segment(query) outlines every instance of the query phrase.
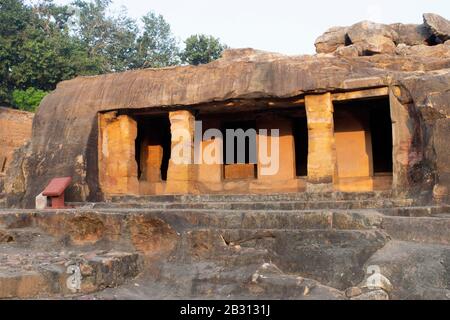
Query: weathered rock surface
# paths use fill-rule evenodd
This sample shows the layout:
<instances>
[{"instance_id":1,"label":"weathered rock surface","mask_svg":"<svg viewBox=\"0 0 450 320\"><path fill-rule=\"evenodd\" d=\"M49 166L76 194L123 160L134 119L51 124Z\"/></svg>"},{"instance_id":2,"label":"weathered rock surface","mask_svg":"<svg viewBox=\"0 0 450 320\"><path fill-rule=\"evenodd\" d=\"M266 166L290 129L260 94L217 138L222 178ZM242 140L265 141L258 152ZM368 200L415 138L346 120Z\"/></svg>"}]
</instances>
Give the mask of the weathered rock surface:
<instances>
[{"instance_id":1,"label":"weathered rock surface","mask_svg":"<svg viewBox=\"0 0 450 320\"><path fill-rule=\"evenodd\" d=\"M21 111L9 108L0 107L0 202L2 201L2 194L4 191L4 181L6 172L12 162L14 151L20 147L31 138L32 121L34 114L29 112ZM0 205L2 208L2 202Z\"/></svg>"},{"instance_id":2,"label":"weathered rock surface","mask_svg":"<svg viewBox=\"0 0 450 320\"><path fill-rule=\"evenodd\" d=\"M358 57L360 54L358 47L352 44L353 45L346 46L342 46L337 49L334 53L335 55L343 57Z\"/></svg>"},{"instance_id":3,"label":"weathered rock surface","mask_svg":"<svg viewBox=\"0 0 450 320\"><path fill-rule=\"evenodd\" d=\"M346 27L333 27L329 29L315 41L315 45L317 53L330 53L335 52L338 48L346 46L346 40L348 28Z\"/></svg>"},{"instance_id":4,"label":"weathered rock surface","mask_svg":"<svg viewBox=\"0 0 450 320\"><path fill-rule=\"evenodd\" d=\"M0 299L9 298L30 298L54 296L69 296L73 294L88 293L101 290L107 287L115 287L136 276L141 270L141 264L138 255L124 252L90 252L86 253L66 252L30 252L17 250L9 252L2 249L0 253L1 266L0 271ZM73 275L70 271L70 266L74 266L79 273L80 283L72 286L68 283Z\"/></svg>"},{"instance_id":5,"label":"weathered rock surface","mask_svg":"<svg viewBox=\"0 0 450 320\"><path fill-rule=\"evenodd\" d=\"M450 46L445 44L435 45L436 46L421 45L409 46L401 44L397 46L395 52L399 55L413 55L425 57L439 57L446 58L450 57Z\"/></svg>"},{"instance_id":6,"label":"weathered rock surface","mask_svg":"<svg viewBox=\"0 0 450 320\"><path fill-rule=\"evenodd\" d=\"M450 222L446 218L432 217L384 217L382 224L382 228L388 232L394 239L427 243L446 244L450 244L450 234L448 231L450 226Z\"/></svg>"},{"instance_id":7,"label":"weathered rock surface","mask_svg":"<svg viewBox=\"0 0 450 320\"><path fill-rule=\"evenodd\" d=\"M348 30L347 35L351 44L352 44L357 48L360 55L368 55L384 53L391 54L395 52L395 47L394 39L398 38L398 34L393 29L388 26L367 21L365 21L352 25Z\"/></svg>"},{"instance_id":8,"label":"weathered rock surface","mask_svg":"<svg viewBox=\"0 0 450 320\"><path fill-rule=\"evenodd\" d=\"M423 16L424 22L430 29L432 33L435 38L434 41L438 43L443 43L450 39L450 22L446 19L439 15L431 13L425 13Z\"/></svg>"},{"instance_id":9,"label":"weathered rock surface","mask_svg":"<svg viewBox=\"0 0 450 320\"><path fill-rule=\"evenodd\" d=\"M404 44L409 46L422 45L427 44L427 40L431 37L432 34L427 25L421 24L422 25L397 23L389 25L396 33L397 36L393 39L396 44Z\"/></svg>"},{"instance_id":10,"label":"weathered rock surface","mask_svg":"<svg viewBox=\"0 0 450 320\"><path fill-rule=\"evenodd\" d=\"M450 220L448 206L420 207L400 206L394 201L380 201L380 195L385 196L389 193L373 193L349 195L344 193L304 194L245 195L192 195L128 197L132 204L141 203L141 208L123 208L127 198L119 197L108 203L97 204L99 208L84 208L64 210L0 210L0 269L0 296L9 298L50 297L85 299L166 299L170 298L211 299L366 299L418 299L431 298L448 299L448 243L441 240L447 238L444 231ZM295 209L295 204L280 212L280 200L295 202L307 199L332 199L336 202L322 202L323 209L308 210ZM78 290L72 291L66 282L73 274L67 273L70 266L79 266L81 279ZM372 266L378 266L382 275L388 280L369 286ZM333 203L358 202L359 209L333 209ZM383 209L369 209L374 203L368 202L373 196ZM188 208L194 204L206 204L208 209ZM180 207L168 209L163 206L175 204ZM225 211L222 207L225 202L231 206ZM246 209L233 205L246 204ZM264 210L257 209L264 203Z\"/></svg>"},{"instance_id":11,"label":"weathered rock surface","mask_svg":"<svg viewBox=\"0 0 450 320\"><path fill-rule=\"evenodd\" d=\"M324 285L317 281L299 276L291 275L283 273L276 265L269 263L264 263L253 275L251 281L248 285L248 290L259 298L269 298L275 296L281 299L312 300L341 300L345 299L343 292Z\"/></svg>"},{"instance_id":12,"label":"weathered rock surface","mask_svg":"<svg viewBox=\"0 0 450 320\"><path fill-rule=\"evenodd\" d=\"M431 55L437 52L427 51L426 47L432 46L438 44L443 44L450 39L450 22L437 14L427 13L423 15L424 24L408 24L396 23L388 25L365 21L357 23L349 27L335 27L331 28L318 38L315 43L317 53L333 53L339 56L351 57L356 55L356 49L360 56L379 54L416 54L420 55L423 53ZM411 47L412 52L407 52L404 50L395 50L396 45Z\"/></svg>"},{"instance_id":13,"label":"weathered rock surface","mask_svg":"<svg viewBox=\"0 0 450 320\"><path fill-rule=\"evenodd\" d=\"M286 233L281 236L276 237L275 250L276 254L275 261L282 269L292 273L298 273L310 278L315 279L326 285L343 290L348 287L353 286L360 282L364 276L364 271L361 262L366 260L387 242L387 235L376 231L352 231L315 231L297 232L293 234ZM321 268L317 268L320 264Z\"/></svg>"},{"instance_id":14,"label":"weathered rock surface","mask_svg":"<svg viewBox=\"0 0 450 320\"><path fill-rule=\"evenodd\" d=\"M4 230L0 229L0 243L6 243L14 241L14 238L12 234L6 230Z\"/></svg>"},{"instance_id":15,"label":"weathered rock surface","mask_svg":"<svg viewBox=\"0 0 450 320\"><path fill-rule=\"evenodd\" d=\"M367 261L366 265L376 265L380 267L382 274L386 276L391 280L393 287L391 294L391 299L450 299L450 293L449 264L450 254L449 247L440 245L426 244L398 241L391 241L382 249L377 252Z\"/></svg>"},{"instance_id":16,"label":"weathered rock surface","mask_svg":"<svg viewBox=\"0 0 450 320\"><path fill-rule=\"evenodd\" d=\"M371 291L365 292L357 296L351 298L351 300L389 300L389 295L383 290L375 290Z\"/></svg>"},{"instance_id":17,"label":"weathered rock surface","mask_svg":"<svg viewBox=\"0 0 450 320\"><path fill-rule=\"evenodd\" d=\"M347 298L350 298L361 295L362 294L362 290L358 287L350 287L345 290L345 294Z\"/></svg>"}]
</instances>

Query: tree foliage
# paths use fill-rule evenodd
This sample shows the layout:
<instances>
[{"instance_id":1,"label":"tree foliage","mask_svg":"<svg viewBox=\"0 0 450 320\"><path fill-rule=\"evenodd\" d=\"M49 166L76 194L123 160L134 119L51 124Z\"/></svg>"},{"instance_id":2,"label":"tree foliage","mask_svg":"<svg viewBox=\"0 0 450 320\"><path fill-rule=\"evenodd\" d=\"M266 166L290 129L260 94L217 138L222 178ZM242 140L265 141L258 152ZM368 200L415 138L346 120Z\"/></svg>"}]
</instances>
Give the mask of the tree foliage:
<instances>
[{"instance_id":1,"label":"tree foliage","mask_svg":"<svg viewBox=\"0 0 450 320\"><path fill-rule=\"evenodd\" d=\"M226 45L221 44L220 40L211 36L201 34L199 35L193 35L189 37L185 40L185 48L181 56L183 62L194 65L205 64L217 59L222 55L223 50L227 48Z\"/></svg>"},{"instance_id":2,"label":"tree foliage","mask_svg":"<svg viewBox=\"0 0 450 320\"><path fill-rule=\"evenodd\" d=\"M109 0L96 0L93 2L88 2L81 0L76 0L73 4L76 10L75 24L73 28L75 33L86 49L89 59L94 60L99 67L101 73L121 71L128 70L131 66L136 52L135 45L135 41L138 30L137 26L134 20L126 16L126 10L122 11L117 17L107 15L107 11L111 1Z\"/></svg>"},{"instance_id":3,"label":"tree foliage","mask_svg":"<svg viewBox=\"0 0 450 320\"><path fill-rule=\"evenodd\" d=\"M218 58L225 47L215 38L202 35L189 37L185 42L186 46L184 51L180 50L177 39L173 35L169 24L163 16L150 12L142 17L142 26L128 16L125 8L117 14L110 14L111 0L76 0L70 5L59 5L50 0L37 0L30 3L23 0L0 0L0 105L12 105L18 108L33 110L46 92L53 90L58 82L82 75L93 75L139 68L173 66L182 62L193 64L206 63Z\"/></svg>"},{"instance_id":4,"label":"tree foliage","mask_svg":"<svg viewBox=\"0 0 450 320\"><path fill-rule=\"evenodd\" d=\"M42 1L33 7L27 6L20 0L0 0L0 103L12 104L12 91L33 88L49 91L53 89L59 81L69 79L79 75L100 73L102 71L95 62L89 59L85 48L79 39L70 35L68 22L71 15L67 6L57 6L50 1Z\"/></svg>"},{"instance_id":5,"label":"tree foliage","mask_svg":"<svg viewBox=\"0 0 450 320\"><path fill-rule=\"evenodd\" d=\"M42 99L46 96L48 92L30 87L25 90L19 90L17 89L13 91L12 96L12 102L14 106L21 110L34 112L39 105Z\"/></svg>"},{"instance_id":6,"label":"tree foliage","mask_svg":"<svg viewBox=\"0 0 450 320\"><path fill-rule=\"evenodd\" d=\"M170 25L164 20L163 16L155 14L154 12L150 12L142 18L143 25L144 25L142 33L137 40L137 57L136 66L137 68L148 67L164 67L179 64L179 50L177 46L177 42L171 32Z\"/></svg>"}]
</instances>

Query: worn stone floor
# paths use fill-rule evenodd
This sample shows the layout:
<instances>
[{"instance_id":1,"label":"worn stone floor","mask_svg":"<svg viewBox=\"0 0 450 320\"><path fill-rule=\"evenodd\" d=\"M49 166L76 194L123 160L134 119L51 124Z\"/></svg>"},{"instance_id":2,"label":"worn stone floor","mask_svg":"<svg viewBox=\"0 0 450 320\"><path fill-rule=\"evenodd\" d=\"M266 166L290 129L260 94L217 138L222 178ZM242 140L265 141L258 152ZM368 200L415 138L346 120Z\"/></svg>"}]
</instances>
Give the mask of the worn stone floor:
<instances>
[{"instance_id":1,"label":"worn stone floor","mask_svg":"<svg viewBox=\"0 0 450 320\"><path fill-rule=\"evenodd\" d=\"M133 197L118 197L109 202L76 204L77 209L57 210L32 210L0 209L0 298L114 299L326 299L450 299L450 206L444 205L423 207L415 205L412 199L393 199L382 193L353 194L333 193L320 195L281 194L244 196L238 195ZM370 287L367 281L374 267L386 281Z\"/></svg>"}]
</instances>

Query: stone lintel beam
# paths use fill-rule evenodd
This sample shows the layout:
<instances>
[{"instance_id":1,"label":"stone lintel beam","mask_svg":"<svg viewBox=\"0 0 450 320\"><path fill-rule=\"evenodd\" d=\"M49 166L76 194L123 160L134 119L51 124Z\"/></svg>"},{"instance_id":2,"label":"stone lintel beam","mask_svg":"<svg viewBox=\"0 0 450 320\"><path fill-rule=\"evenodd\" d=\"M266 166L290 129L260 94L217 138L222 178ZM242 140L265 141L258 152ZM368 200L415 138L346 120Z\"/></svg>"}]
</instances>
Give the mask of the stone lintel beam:
<instances>
[{"instance_id":1,"label":"stone lintel beam","mask_svg":"<svg viewBox=\"0 0 450 320\"><path fill-rule=\"evenodd\" d=\"M332 101L342 101L356 99L360 99L378 97L384 97L382 96L388 97L389 93L389 88L387 87L383 87L379 88L372 88L360 90L355 90L344 92L333 93L332 96Z\"/></svg>"},{"instance_id":2,"label":"stone lintel beam","mask_svg":"<svg viewBox=\"0 0 450 320\"><path fill-rule=\"evenodd\" d=\"M330 93L316 95L307 95L305 98L305 105L307 114L308 134L308 165L307 169L308 173L308 190L313 191L331 191L332 185L336 172L336 154L334 132L333 109L332 98Z\"/></svg>"}]
</instances>

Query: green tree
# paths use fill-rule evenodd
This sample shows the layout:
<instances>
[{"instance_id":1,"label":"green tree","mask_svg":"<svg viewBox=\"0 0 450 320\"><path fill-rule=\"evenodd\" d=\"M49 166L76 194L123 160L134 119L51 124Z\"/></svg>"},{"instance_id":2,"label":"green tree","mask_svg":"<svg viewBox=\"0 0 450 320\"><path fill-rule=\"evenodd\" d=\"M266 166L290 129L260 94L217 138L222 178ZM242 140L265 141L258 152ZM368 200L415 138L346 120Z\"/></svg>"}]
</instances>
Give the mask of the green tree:
<instances>
[{"instance_id":1,"label":"green tree","mask_svg":"<svg viewBox=\"0 0 450 320\"><path fill-rule=\"evenodd\" d=\"M153 68L170 66L179 64L179 51L175 37L172 34L170 26L165 20L162 15L158 15L153 12L150 12L141 19L144 25L142 33L137 40L137 55L134 67L136 68L155 67Z\"/></svg>"},{"instance_id":2,"label":"green tree","mask_svg":"<svg viewBox=\"0 0 450 320\"><path fill-rule=\"evenodd\" d=\"M12 94L14 90L24 90L30 87L46 91L52 90L58 82L72 78L77 75L88 74L97 74L101 71L96 60L89 58L82 42L70 34L68 22L71 15L68 6L55 6L51 0L41 1L34 7L27 5L21 0L0 0L0 104L12 104Z\"/></svg>"},{"instance_id":3,"label":"green tree","mask_svg":"<svg viewBox=\"0 0 450 320\"><path fill-rule=\"evenodd\" d=\"M14 0L0 0L0 103L10 103L10 93L14 86L14 82L11 78L11 68L19 62L20 56L18 53L17 47L21 46L22 41L19 35L26 29L32 18L32 12L30 8L24 6L22 1Z\"/></svg>"},{"instance_id":4,"label":"green tree","mask_svg":"<svg viewBox=\"0 0 450 320\"><path fill-rule=\"evenodd\" d=\"M183 63L187 63L193 65L205 64L217 59L221 56L222 52L228 47L221 43L219 39L211 36L201 34L199 35L193 35L189 37L185 40L185 49L181 54L181 58Z\"/></svg>"},{"instance_id":5,"label":"green tree","mask_svg":"<svg viewBox=\"0 0 450 320\"><path fill-rule=\"evenodd\" d=\"M111 3L111 0L96 0L92 2L88 2L83 0L76 0L73 4L78 11L74 29L75 33L86 47L87 52L89 59L96 59L99 63L103 73L121 71L127 70L131 68L136 54L136 40L138 29L135 21L127 16L127 12L124 8L117 17L107 15L107 11Z\"/></svg>"},{"instance_id":6,"label":"green tree","mask_svg":"<svg viewBox=\"0 0 450 320\"><path fill-rule=\"evenodd\" d=\"M30 87L25 90L14 90L12 94L12 101L14 106L21 110L35 112L42 99L48 94L48 92Z\"/></svg>"},{"instance_id":7,"label":"green tree","mask_svg":"<svg viewBox=\"0 0 450 320\"><path fill-rule=\"evenodd\" d=\"M46 34L50 35L56 30L62 31L66 29L69 25L69 21L73 14L73 13L67 5L60 6L53 3L53 0L39 0L35 5L31 7L32 12L36 15L36 17L39 21L42 28L46 33Z\"/></svg>"},{"instance_id":8,"label":"green tree","mask_svg":"<svg viewBox=\"0 0 450 320\"><path fill-rule=\"evenodd\" d=\"M186 63L195 64L206 63L218 58L225 47L217 39L210 36L200 35L191 36L185 41L186 49L181 53L176 39L173 35L169 24L161 15L151 12L142 17L143 26L141 31L133 19L129 18L125 9L115 15L109 15L111 0L76 0L69 6L56 4L51 0L36 0L32 2L23 0L0 0L0 105L9 105L30 110L36 107L45 93L53 90L58 82L82 75L92 75L138 68L153 67L164 67L180 64L181 59Z\"/></svg>"}]
</instances>

